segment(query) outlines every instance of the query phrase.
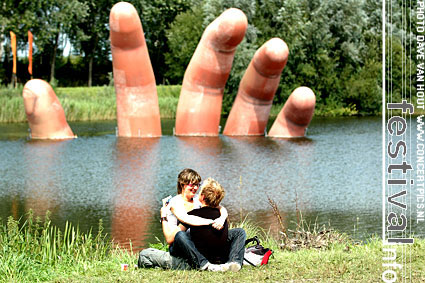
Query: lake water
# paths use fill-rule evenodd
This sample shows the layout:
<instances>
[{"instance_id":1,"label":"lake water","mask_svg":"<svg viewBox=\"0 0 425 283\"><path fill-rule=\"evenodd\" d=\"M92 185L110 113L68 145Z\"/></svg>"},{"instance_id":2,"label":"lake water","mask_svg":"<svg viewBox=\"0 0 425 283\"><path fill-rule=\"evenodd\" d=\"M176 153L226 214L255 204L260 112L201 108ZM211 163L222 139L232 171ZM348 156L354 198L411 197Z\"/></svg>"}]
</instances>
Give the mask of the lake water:
<instances>
[{"instance_id":1,"label":"lake water","mask_svg":"<svg viewBox=\"0 0 425 283\"><path fill-rule=\"evenodd\" d=\"M380 235L382 224L382 168L382 129L380 117L361 118L315 118L308 129L308 137L296 139L275 139L263 137L172 137L173 120L163 120L163 137L151 139L119 138L115 136L116 121L69 124L80 138L66 141L28 141L28 124L0 124L0 217L4 220L10 215L18 218L31 208L38 215L43 216L47 210L52 212L52 222L62 227L67 220L79 225L82 230L96 229L99 219L103 219L105 231L119 243L127 245L130 238L137 250L156 240L155 235L162 240L159 212L161 199L176 192L176 181L178 173L187 166L199 172L204 179L211 176L220 182L226 190L226 195L222 203L228 210L233 222L245 217L267 230L277 233L278 224L267 198L271 198L277 205L287 226L294 228L297 208L308 222L327 224L358 239L368 238L372 234ZM425 235L424 230L417 226L417 235Z\"/></svg>"}]
</instances>

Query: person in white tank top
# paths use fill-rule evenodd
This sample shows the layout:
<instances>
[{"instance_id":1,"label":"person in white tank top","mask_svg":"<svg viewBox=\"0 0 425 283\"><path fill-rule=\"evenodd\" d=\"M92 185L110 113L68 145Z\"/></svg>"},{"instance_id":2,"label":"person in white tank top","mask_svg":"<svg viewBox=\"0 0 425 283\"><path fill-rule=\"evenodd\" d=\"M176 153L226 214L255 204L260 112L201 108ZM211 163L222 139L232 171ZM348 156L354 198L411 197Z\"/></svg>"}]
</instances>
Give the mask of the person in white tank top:
<instances>
[{"instance_id":1,"label":"person in white tank top","mask_svg":"<svg viewBox=\"0 0 425 283\"><path fill-rule=\"evenodd\" d=\"M161 209L162 222L166 220L169 227L176 228L180 231L178 227L179 222L185 223L194 226L211 225L218 230L222 228L224 223L228 216L227 210L221 206L220 211L221 217L214 220L208 219L186 214L190 211L201 206L197 197L195 197L197 191L200 185L201 179L200 175L195 171L191 169L185 169L179 173L177 184L177 195L171 198L163 199L163 206ZM170 235L165 235L167 242L171 242L174 240L173 233L166 233Z\"/></svg>"}]
</instances>

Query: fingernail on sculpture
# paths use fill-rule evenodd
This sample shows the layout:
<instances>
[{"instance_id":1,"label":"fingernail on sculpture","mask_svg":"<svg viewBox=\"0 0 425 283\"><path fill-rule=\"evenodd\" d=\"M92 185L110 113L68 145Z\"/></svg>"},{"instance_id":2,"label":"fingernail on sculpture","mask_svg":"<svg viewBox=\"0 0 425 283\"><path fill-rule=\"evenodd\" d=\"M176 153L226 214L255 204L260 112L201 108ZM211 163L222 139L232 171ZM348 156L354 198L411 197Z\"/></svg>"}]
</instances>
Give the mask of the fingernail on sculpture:
<instances>
[{"instance_id":1,"label":"fingernail on sculpture","mask_svg":"<svg viewBox=\"0 0 425 283\"><path fill-rule=\"evenodd\" d=\"M270 137L300 137L304 136L307 128L313 116L316 99L312 90L307 87L299 87L291 94L284 106L278 115L271 128L268 135Z\"/></svg>"},{"instance_id":2,"label":"fingernail on sculpture","mask_svg":"<svg viewBox=\"0 0 425 283\"><path fill-rule=\"evenodd\" d=\"M280 38L273 38L265 43L255 54L246 71L241 81L238 92L230 113L223 133L226 135L246 136L255 135L264 135L273 101L274 96L279 84L282 71L286 64L288 59L289 51L287 45Z\"/></svg>"},{"instance_id":3,"label":"fingernail on sculpture","mask_svg":"<svg viewBox=\"0 0 425 283\"><path fill-rule=\"evenodd\" d=\"M116 94L117 112L118 136L127 137L157 137L161 136L161 128L159 107L155 80L142 27L137 11L131 4L125 2L121 2L114 5L110 13L110 29L111 47L113 63L113 71Z\"/></svg>"},{"instance_id":4,"label":"fingernail on sculpture","mask_svg":"<svg viewBox=\"0 0 425 283\"><path fill-rule=\"evenodd\" d=\"M175 134L179 136L217 136L218 134L224 88L231 69L237 45L241 42L244 37L247 26L247 19L244 13L238 9L233 8L225 11L206 28L191 60L184 76L180 97L177 109Z\"/></svg>"}]
</instances>

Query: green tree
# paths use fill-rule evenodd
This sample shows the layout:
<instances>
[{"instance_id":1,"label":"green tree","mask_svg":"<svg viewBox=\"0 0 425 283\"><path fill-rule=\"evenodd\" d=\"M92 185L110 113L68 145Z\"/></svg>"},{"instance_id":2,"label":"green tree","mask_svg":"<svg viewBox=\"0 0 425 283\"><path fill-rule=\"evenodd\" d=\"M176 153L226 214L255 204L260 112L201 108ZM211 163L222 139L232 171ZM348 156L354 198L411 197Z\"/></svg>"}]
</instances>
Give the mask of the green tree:
<instances>
[{"instance_id":1,"label":"green tree","mask_svg":"<svg viewBox=\"0 0 425 283\"><path fill-rule=\"evenodd\" d=\"M60 43L64 38L63 36L68 33L76 21L80 21L87 16L87 6L77 0L39 0L31 2L29 10L34 18L33 24L30 26L33 31L35 44L38 51L44 55L48 54L50 58L50 73L49 78L52 83L55 79L56 60Z\"/></svg>"},{"instance_id":2,"label":"green tree","mask_svg":"<svg viewBox=\"0 0 425 283\"><path fill-rule=\"evenodd\" d=\"M4 0L0 5L0 59L4 56L4 65L6 69L2 76L9 77L11 74L11 63L8 61L12 59L11 53L12 51L10 45L10 36L9 32L12 31L16 34L17 46L18 52L26 48L27 40L27 30L30 29L34 19L31 7L34 4L27 0L17 2L12 0ZM18 67L18 76L21 71ZM3 81L9 81L7 79Z\"/></svg>"},{"instance_id":3,"label":"green tree","mask_svg":"<svg viewBox=\"0 0 425 283\"><path fill-rule=\"evenodd\" d=\"M287 65L282 73L282 77L280 86L275 96L275 103L283 103L294 89L300 85L307 85L316 71L307 57L307 49L305 45L308 38L306 26L311 8L308 6L314 4L315 1L281 0L257 0L257 12L253 22L259 30L258 42L263 43L273 37L277 37L285 41L289 48L290 52Z\"/></svg>"},{"instance_id":4,"label":"green tree","mask_svg":"<svg viewBox=\"0 0 425 283\"><path fill-rule=\"evenodd\" d=\"M245 0L211 0L202 4L202 8L204 15L203 27L204 29L216 18L227 9L232 8L237 8L243 11L247 17L248 21L248 26L246 31L244 40L239 45L236 50L231 72L225 88L225 94L223 98L223 105L222 112L226 115L229 113L232 106L238 90L239 84L255 52L264 42L258 43L257 40L259 31L253 22L257 11L257 4L255 1Z\"/></svg>"},{"instance_id":5,"label":"green tree","mask_svg":"<svg viewBox=\"0 0 425 283\"><path fill-rule=\"evenodd\" d=\"M364 28L362 34L362 40L363 44L359 54L361 63L360 67L357 71L352 73L348 80L345 81L345 100L346 104L355 105L360 114L377 114L381 112L382 90L382 34L381 30L382 24L382 3L378 0L365 0L363 4L362 8L366 16Z\"/></svg>"},{"instance_id":6,"label":"green tree","mask_svg":"<svg viewBox=\"0 0 425 283\"><path fill-rule=\"evenodd\" d=\"M150 57L157 83L162 84L167 82L165 75L167 71L167 66L165 62L165 54L170 51L167 41L166 31L177 15L186 11L192 4L193 0L132 0L127 2L129 2L133 4L138 11L141 18Z\"/></svg>"},{"instance_id":7,"label":"green tree","mask_svg":"<svg viewBox=\"0 0 425 283\"><path fill-rule=\"evenodd\" d=\"M196 5L190 9L176 16L175 20L170 24L170 28L166 30L167 42L169 50L165 55L165 62L167 66L167 70L165 74L168 81L173 84L182 84L183 76L192 56L203 33L203 12L200 6Z\"/></svg>"},{"instance_id":8,"label":"green tree","mask_svg":"<svg viewBox=\"0 0 425 283\"><path fill-rule=\"evenodd\" d=\"M83 17L79 16L72 18L72 27L68 32L69 35L74 48L78 49L83 56L88 67L88 81L87 85L91 88L93 80L93 67L95 59L102 61L108 60L110 52L109 39L109 31L108 27L110 11L115 1L109 0L100 0L96 1L80 0L82 4L87 8L86 16Z\"/></svg>"},{"instance_id":9,"label":"green tree","mask_svg":"<svg viewBox=\"0 0 425 283\"><path fill-rule=\"evenodd\" d=\"M260 38L264 40L273 36L277 36L284 40L288 45L290 53L287 65L282 75L281 91L276 94L275 101L280 103L284 102L292 90L299 85L307 85L314 90L319 104L333 104L339 107L351 105L355 101L347 98L348 82L353 82L352 76L361 77L365 76L366 72L359 73L368 61L368 68L376 65L374 60L366 60L368 45L365 35L368 19L365 8L364 1L322 0L302 1L289 0L285 1L273 0L271 1L258 1L259 11L255 20L260 31ZM369 3L369 9L374 8L373 3ZM376 91L376 84L372 84L375 88L372 92Z\"/></svg>"},{"instance_id":10,"label":"green tree","mask_svg":"<svg viewBox=\"0 0 425 283\"><path fill-rule=\"evenodd\" d=\"M3 56L4 51L3 46L3 45L5 38L5 33L8 26L10 17L9 12L11 12L10 1L3 1L0 5L0 60Z\"/></svg>"}]
</instances>

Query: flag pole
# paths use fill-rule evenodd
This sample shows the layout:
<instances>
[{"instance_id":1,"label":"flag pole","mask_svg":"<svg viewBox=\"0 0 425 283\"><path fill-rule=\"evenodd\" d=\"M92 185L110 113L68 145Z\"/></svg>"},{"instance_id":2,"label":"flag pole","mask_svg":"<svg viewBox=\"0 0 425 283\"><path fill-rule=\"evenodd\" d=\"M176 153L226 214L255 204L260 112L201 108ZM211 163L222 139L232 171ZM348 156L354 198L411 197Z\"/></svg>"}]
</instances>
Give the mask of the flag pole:
<instances>
[{"instance_id":1,"label":"flag pole","mask_svg":"<svg viewBox=\"0 0 425 283\"><path fill-rule=\"evenodd\" d=\"M17 52L16 47L17 49L16 42L16 36L14 32L10 31L11 40L11 44L13 56L13 61L12 78L12 82L15 89L17 86Z\"/></svg>"},{"instance_id":2,"label":"flag pole","mask_svg":"<svg viewBox=\"0 0 425 283\"><path fill-rule=\"evenodd\" d=\"M29 59L28 71L30 75L30 78L33 79L33 57L32 59L33 51L33 35L29 29L28 31L28 36L29 48L28 61Z\"/></svg>"}]
</instances>

